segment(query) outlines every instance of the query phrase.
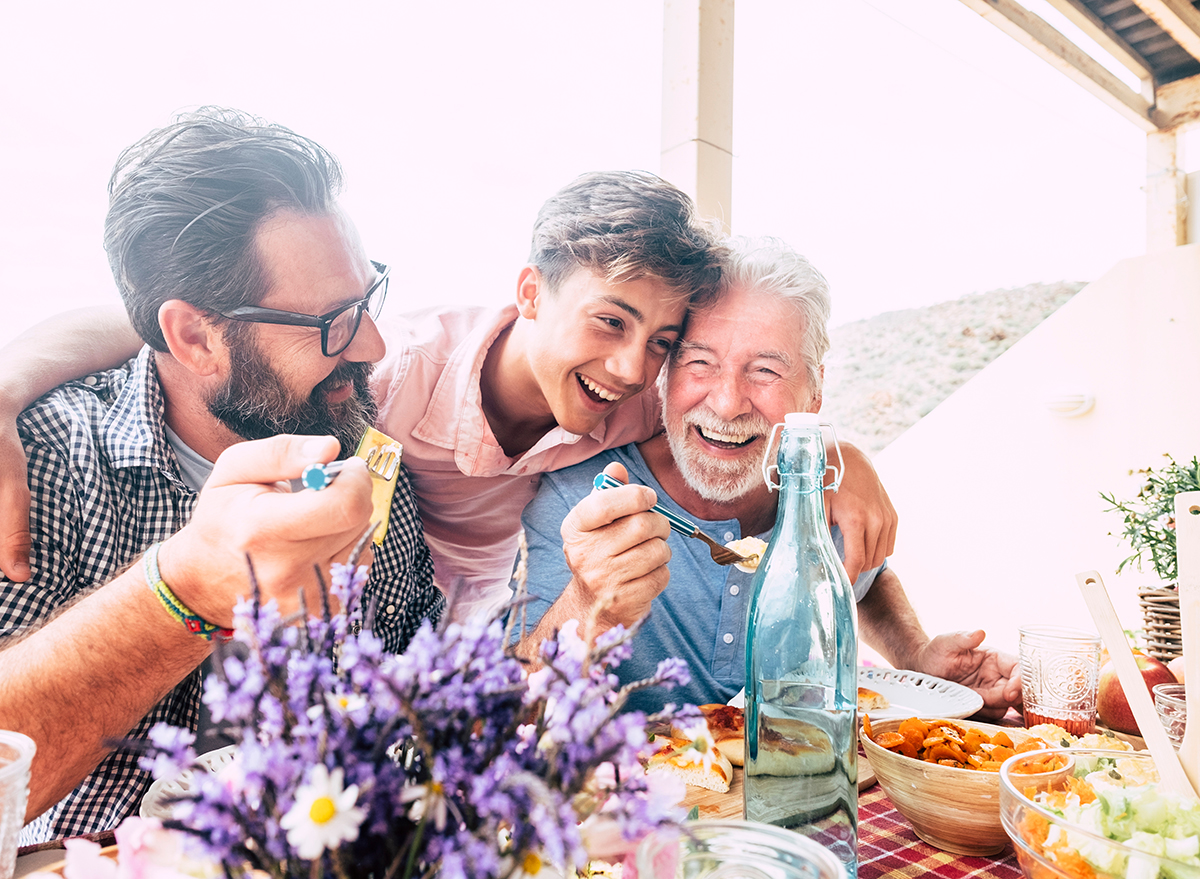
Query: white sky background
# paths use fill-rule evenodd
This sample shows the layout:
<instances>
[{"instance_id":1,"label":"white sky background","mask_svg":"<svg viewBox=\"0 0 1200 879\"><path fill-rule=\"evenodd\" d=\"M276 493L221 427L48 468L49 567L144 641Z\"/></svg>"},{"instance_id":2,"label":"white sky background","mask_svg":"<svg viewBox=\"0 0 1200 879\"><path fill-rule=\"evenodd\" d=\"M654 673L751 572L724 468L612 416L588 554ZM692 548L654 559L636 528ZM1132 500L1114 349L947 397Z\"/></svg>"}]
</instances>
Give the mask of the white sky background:
<instances>
[{"instance_id":1,"label":"white sky background","mask_svg":"<svg viewBox=\"0 0 1200 879\"><path fill-rule=\"evenodd\" d=\"M358 224L371 256L395 265L388 311L445 303L499 304L511 300L536 211L544 199L577 174L591 169L658 168L661 89L662 0L523 0L284 2L214 0L192 5L118 0L103 4L8 4L0 16L5 42L0 52L0 156L7 173L0 245L1 342L52 310L117 299L101 245L108 175L119 151L179 110L210 103L240 107L313 137L341 158L349 181L343 202ZM955 0L738 0L736 12L734 232L779 234L807 254L832 282L835 324L886 311L1034 281L1090 280L1144 247L1144 134Z\"/></svg>"}]
</instances>

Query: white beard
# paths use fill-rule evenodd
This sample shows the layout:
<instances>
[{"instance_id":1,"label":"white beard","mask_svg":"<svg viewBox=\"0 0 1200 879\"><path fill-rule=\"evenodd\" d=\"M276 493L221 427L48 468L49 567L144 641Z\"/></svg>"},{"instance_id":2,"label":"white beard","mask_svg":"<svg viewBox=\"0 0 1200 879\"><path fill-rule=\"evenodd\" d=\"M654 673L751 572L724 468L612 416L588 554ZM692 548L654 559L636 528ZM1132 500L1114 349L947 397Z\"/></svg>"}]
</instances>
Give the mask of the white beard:
<instances>
[{"instance_id":1,"label":"white beard","mask_svg":"<svg viewBox=\"0 0 1200 879\"><path fill-rule=\"evenodd\" d=\"M763 484L760 455L749 450L759 448L757 443L748 448L742 456L734 460L724 460L713 458L697 448L690 440L692 426L703 427L708 434L757 434L764 437L769 434L771 426L758 416L750 416L731 422L720 419L708 409L695 409L675 419L664 406L664 419L669 446L676 464L689 486L706 500L721 503L730 503L750 493Z\"/></svg>"}]
</instances>

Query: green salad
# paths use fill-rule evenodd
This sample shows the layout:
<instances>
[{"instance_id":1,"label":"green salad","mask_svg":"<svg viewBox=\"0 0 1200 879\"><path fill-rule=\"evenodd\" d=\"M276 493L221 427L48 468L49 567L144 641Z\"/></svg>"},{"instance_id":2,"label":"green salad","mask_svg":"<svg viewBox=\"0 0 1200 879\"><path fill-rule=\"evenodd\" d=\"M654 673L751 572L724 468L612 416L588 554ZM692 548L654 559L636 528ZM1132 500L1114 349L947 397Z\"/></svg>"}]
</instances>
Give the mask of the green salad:
<instances>
[{"instance_id":1,"label":"green salad","mask_svg":"<svg viewBox=\"0 0 1200 879\"><path fill-rule=\"evenodd\" d=\"M1200 875L1200 802L1158 792L1152 763L1146 759L1076 753L1074 775L1052 789L1033 792L1031 800L1061 818L1072 827L1053 823L1029 809L1021 819L1021 837L1066 876L1085 879L1098 874L1133 879L1155 879L1162 871L1163 876ZM1172 861L1184 869L1165 866L1153 858L1141 858L1137 852ZM1135 852L1110 844L1105 840L1117 841ZM1195 873L1183 865L1195 867Z\"/></svg>"}]
</instances>

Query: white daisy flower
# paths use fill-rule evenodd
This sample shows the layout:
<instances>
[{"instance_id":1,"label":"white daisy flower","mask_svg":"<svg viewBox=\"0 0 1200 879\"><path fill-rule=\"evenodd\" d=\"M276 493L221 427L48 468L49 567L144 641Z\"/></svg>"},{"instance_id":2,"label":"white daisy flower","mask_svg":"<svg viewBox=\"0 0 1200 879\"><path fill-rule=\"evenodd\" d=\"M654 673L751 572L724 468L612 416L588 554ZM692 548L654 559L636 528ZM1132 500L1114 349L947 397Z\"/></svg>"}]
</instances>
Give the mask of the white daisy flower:
<instances>
[{"instance_id":1,"label":"white daisy flower","mask_svg":"<svg viewBox=\"0 0 1200 879\"><path fill-rule=\"evenodd\" d=\"M701 764L706 772L710 769L714 760L713 743L706 720L702 717L692 719L680 728L681 737L689 741L690 745L684 749L684 759L690 762Z\"/></svg>"},{"instance_id":2,"label":"white daisy flower","mask_svg":"<svg viewBox=\"0 0 1200 879\"><path fill-rule=\"evenodd\" d=\"M354 806L358 795L358 785L352 785L343 790L343 770L337 767L331 774L323 764L313 768L307 783L298 790L295 803L281 820L280 825L288 831L287 840L301 858L312 860L320 856L325 849L335 850L342 842L354 840L365 817L365 811Z\"/></svg>"},{"instance_id":3,"label":"white daisy flower","mask_svg":"<svg viewBox=\"0 0 1200 879\"><path fill-rule=\"evenodd\" d=\"M364 719L363 715L368 706L365 696L359 693L327 693L324 700L333 714L341 716L349 716L353 719L360 722ZM313 720L319 719L323 712L323 707L319 703L309 707L306 712L308 717Z\"/></svg>"},{"instance_id":4,"label":"white daisy flower","mask_svg":"<svg viewBox=\"0 0 1200 879\"><path fill-rule=\"evenodd\" d=\"M428 814L436 829L440 832L444 830L447 820L447 803L442 785L438 782L432 780L425 784L410 785L404 788L400 796L400 802L410 804L407 814L408 819L419 824Z\"/></svg>"}]
</instances>

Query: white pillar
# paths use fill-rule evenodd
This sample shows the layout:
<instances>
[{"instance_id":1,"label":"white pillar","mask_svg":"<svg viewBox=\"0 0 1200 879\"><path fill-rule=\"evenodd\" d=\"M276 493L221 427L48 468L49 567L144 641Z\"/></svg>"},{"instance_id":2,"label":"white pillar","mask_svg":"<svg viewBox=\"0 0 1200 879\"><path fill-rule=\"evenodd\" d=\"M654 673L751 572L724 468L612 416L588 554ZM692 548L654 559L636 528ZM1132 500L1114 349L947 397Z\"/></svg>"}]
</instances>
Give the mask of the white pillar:
<instances>
[{"instance_id":1,"label":"white pillar","mask_svg":"<svg viewBox=\"0 0 1200 879\"><path fill-rule=\"evenodd\" d=\"M1179 135L1180 129L1173 128L1147 134L1147 202L1146 245L1148 254L1188 243L1187 220L1186 175L1182 172L1183 160L1183 139Z\"/></svg>"},{"instance_id":2,"label":"white pillar","mask_svg":"<svg viewBox=\"0 0 1200 879\"><path fill-rule=\"evenodd\" d=\"M702 216L720 220L727 232L731 224L734 0L664 0L663 96L660 174L693 197Z\"/></svg>"}]
</instances>

